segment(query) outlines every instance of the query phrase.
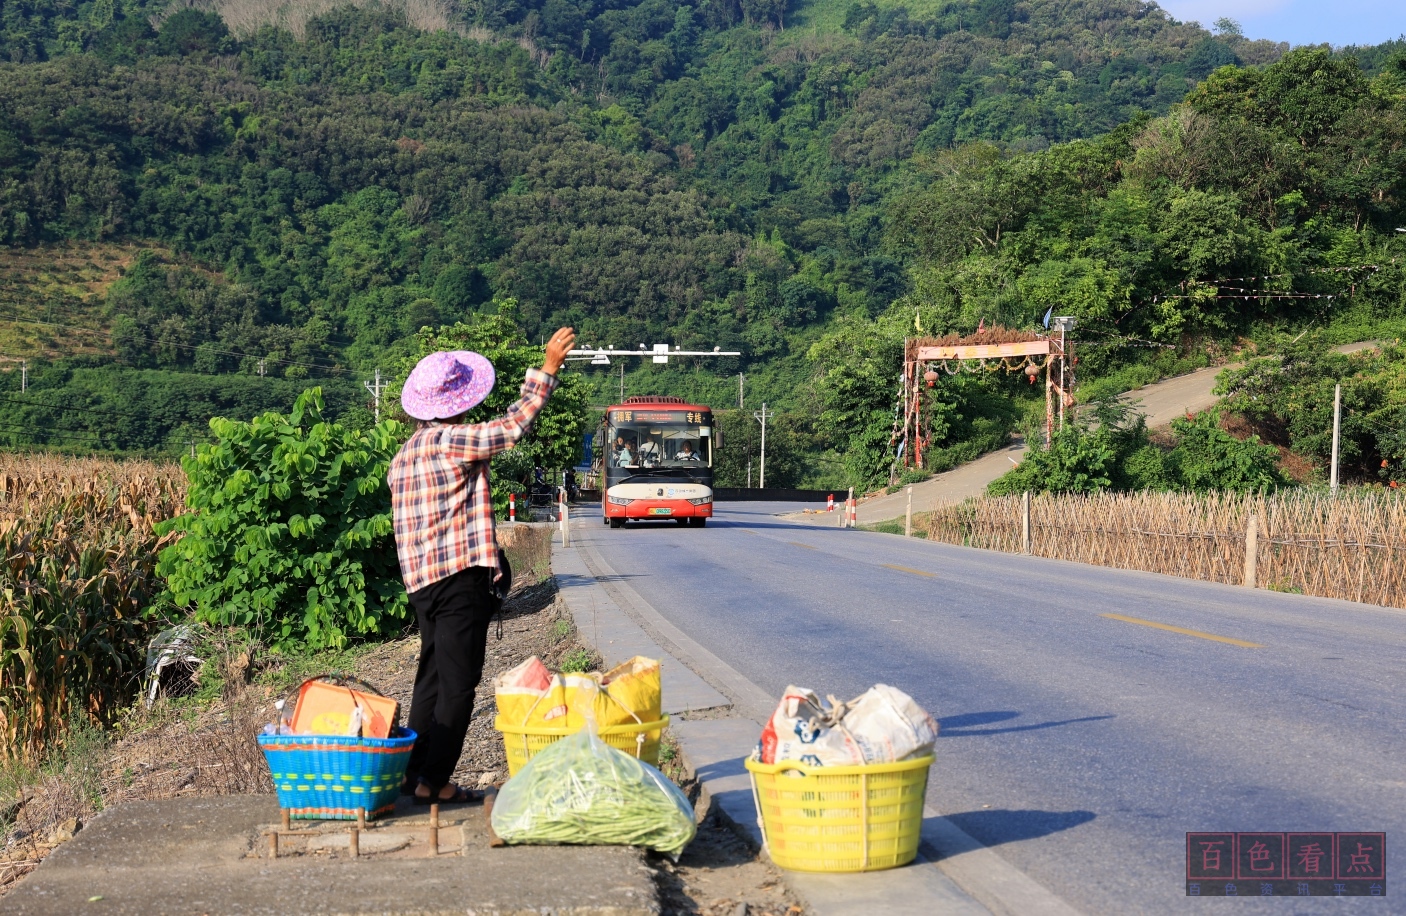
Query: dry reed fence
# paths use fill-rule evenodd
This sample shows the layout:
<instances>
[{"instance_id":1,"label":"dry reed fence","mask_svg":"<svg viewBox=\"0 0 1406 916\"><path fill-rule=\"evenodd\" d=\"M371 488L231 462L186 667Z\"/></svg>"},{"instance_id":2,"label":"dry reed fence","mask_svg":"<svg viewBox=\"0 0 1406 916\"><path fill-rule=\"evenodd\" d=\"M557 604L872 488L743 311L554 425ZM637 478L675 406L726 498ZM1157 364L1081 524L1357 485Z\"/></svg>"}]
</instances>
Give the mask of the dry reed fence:
<instances>
[{"instance_id":1,"label":"dry reed fence","mask_svg":"<svg viewBox=\"0 0 1406 916\"><path fill-rule=\"evenodd\" d=\"M177 466L36 456L0 455L0 763L8 759L36 760L63 737L75 715L103 724L136 692L148 639L161 622L148 613L151 601L162 589L155 571L157 553L171 538L158 535L154 526L182 509L185 477Z\"/></svg>"},{"instance_id":2,"label":"dry reed fence","mask_svg":"<svg viewBox=\"0 0 1406 916\"><path fill-rule=\"evenodd\" d=\"M1406 608L1406 500L1389 492L1345 493L1336 498L1321 492L1292 491L1273 495L1155 493L1037 496L1030 499L1030 553L1037 556L1239 585L1245 584L1249 517L1256 518L1255 587ZM980 499L936 510L925 522L931 540L1015 553L1023 552L1022 496Z\"/></svg>"}]
</instances>

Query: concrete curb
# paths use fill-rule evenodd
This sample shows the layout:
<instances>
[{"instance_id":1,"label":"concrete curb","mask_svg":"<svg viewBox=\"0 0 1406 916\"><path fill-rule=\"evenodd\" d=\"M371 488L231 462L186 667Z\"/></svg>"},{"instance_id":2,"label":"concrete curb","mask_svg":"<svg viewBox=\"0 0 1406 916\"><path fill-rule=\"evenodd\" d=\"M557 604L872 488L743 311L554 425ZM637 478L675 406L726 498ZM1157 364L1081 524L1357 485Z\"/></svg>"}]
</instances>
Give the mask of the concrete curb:
<instances>
[{"instance_id":1,"label":"concrete curb","mask_svg":"<svg viewBox=\"0 0 1406 916\"><path fill-rule=\"evenodd\" d=\"M760 847L762 843L750 779L742 764L776 700L669 622L632 589L592 546L592 537L585 520L573 525L572 548L554 544L552 568L581 637L611 664L640 653L663 661L666 710L730 712L721 717L675 719L672 727L690 770L697 776L710 804ZM936 812L926 808L922 844L916 864L903 869L855 875L828 875L782 872L786 882L817 916L911 916L939 913L972 914L1046 914L1064 916L1078 912ZM668 696L672 690L682 691L678 700Z\"/></svg>"}]
</instances>

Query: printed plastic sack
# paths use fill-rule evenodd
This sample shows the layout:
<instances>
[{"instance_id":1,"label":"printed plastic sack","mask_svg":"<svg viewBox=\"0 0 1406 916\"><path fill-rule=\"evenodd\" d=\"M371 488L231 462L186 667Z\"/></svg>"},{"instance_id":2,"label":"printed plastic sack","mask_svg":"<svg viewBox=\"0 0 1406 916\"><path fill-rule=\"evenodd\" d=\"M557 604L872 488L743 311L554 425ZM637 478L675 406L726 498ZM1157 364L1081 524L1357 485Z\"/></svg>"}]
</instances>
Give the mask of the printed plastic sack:
<instances>
[{"instance_id":1,"label":"printed plastic sack","mask_svg":"<svg viewBox=\"0 0 1406 916\"><path fill-rule=\"evenodd\" d=\"M632 658L603 675L597 672L561 675L553 674L534 656L518 666L499 675L494 682L498 712L504 721L521 726L546 726L574 730L584 727L588 716L593 715L599 727L657 721L662 715L659 661L639 656Z\"/></svg>"},{"instance_id":2,"label":"printed plastic sack","mask_svg":"<svg viewBox=\"0 0 1406 916\"><path fill-rule=\"evenodd\" d=\"M518 666L502 673L494 679L495 700L499 715L507 722L520 726L543 726L564 727L567 722L568 708L565 682L561 676L552 674L537 656L533 656Z\"/></svg>"},{"instance_id":3,"label":"printed plastic sack","mask_svg":"<svg viewBox=\"0 0 1406 916\"><path fill-rule=\"evenodd\" d=\"M658 660L635 656L602 675L602 685L608 695L609 716L619 721L608 721L600 716L607 714L607 710L598 710L597 721L600 725L658 721L662 716L661 665Z\"/></svg>"},{"instance_id":4,"label":"printed plastic sack","mask_svg":"<svg viewBox=\"0 0 1406 916\"><path fill-rule=\"evenodd\" d=\"M590 727L560 740L539 752L500 790L491 813L492 829L509 844L631 845L654 849L678 857L697 832L692 808L680 790L657 769L605 744Z\"/></svg>"},{"instance_id":5,"label":"printed plastic sack","mask_svg":"<svg viewBox=\"0 0 1406 916\"><path fill-rule=\"evenodd\" d=\"M808 689L788 685L782 700L763 730L761 741L761 761L768 764L791 760L814 766L829 765L856 765L864 762L860 748L837 724L836 710Z\"/></svg>"},{"instance_id":6,"label":"printed plastic sack","mask_svg":"<svg viewBox=\"0 0 1406 916\"><path fill-rule=\"evenodd\" d=\"M888 685L878 684L850 703L843 703L831 696L824 702L811 690L790 686L763 731L760 750L761 761L768 764L792 760L815 766L840 766L893 762L931 753L938 731L937 723L908 695Z\"/></svg>"},{"instance_id":7,"label":"printed plastic sack","mask_svg":"<svg viewBox=\"0 0 1406 916\"><path fill-rule=\"evenodd\" d=\"M938 732L937 722L907 694L888 685L878 684L846 705L840 725L859 749L865 763L887 763L926 755L932 751Z\"/></svg>"}]
</instances>

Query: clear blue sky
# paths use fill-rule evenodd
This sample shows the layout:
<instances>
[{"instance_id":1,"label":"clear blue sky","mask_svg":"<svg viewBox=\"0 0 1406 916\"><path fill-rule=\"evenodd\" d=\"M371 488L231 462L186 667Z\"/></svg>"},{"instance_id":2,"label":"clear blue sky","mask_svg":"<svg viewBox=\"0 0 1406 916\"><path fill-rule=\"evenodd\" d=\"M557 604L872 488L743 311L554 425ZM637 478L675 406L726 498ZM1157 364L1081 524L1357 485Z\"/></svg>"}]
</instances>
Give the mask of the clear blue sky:
<instances>
[{"instance_id":1,"label":"clear blue sky","mask_svg":"<svg viewBox=\"0 0 1406 916\"><path fill-rule=\"evenodd\" d=\"M1181 21L1199 21L1209 29L1218 18L1227 17L1239 21L1245 36L1254 39L1264 38L1293 44L1372 45L1401 37L1406 31L1406 0L1157 0L1159 6Z\"/></svg>"}]
</instances>

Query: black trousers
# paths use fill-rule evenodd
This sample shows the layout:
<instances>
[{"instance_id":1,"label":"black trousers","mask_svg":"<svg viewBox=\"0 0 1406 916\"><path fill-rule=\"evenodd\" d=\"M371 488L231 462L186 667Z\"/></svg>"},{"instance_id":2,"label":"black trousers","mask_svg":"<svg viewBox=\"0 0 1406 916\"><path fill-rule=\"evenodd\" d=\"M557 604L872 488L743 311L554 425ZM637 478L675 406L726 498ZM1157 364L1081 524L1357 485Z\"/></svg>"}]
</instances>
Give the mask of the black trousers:
<instances>
[{"instance_id":1,"label":"black trousers","mask_svg":"<svg viewBox=\"0 0 1406 916\"><path fill-rule=\"evenodd\" d=\"M473 566L408 595L420 629L422 644L408 721L418 735L408 765L408 774L417 775L435 792L448 783L461 755L484 662L489 625L500 604L491 592L492 569Z\"/></svg>"}]
</instances>

